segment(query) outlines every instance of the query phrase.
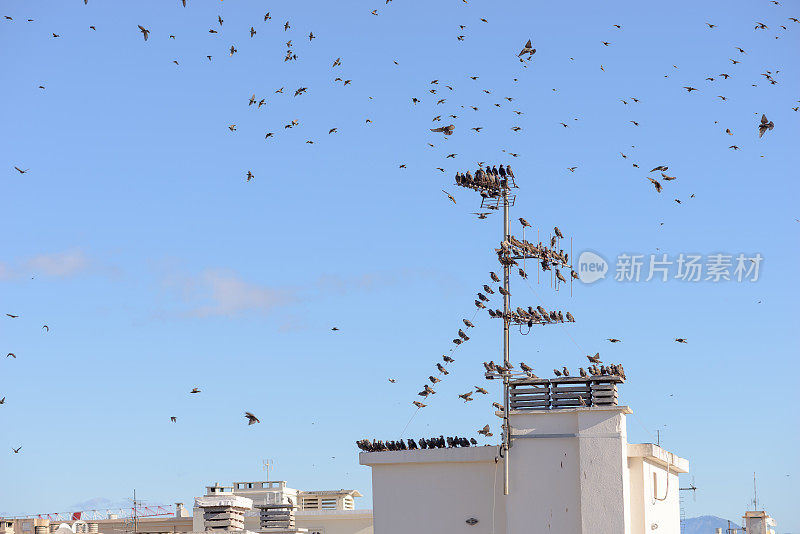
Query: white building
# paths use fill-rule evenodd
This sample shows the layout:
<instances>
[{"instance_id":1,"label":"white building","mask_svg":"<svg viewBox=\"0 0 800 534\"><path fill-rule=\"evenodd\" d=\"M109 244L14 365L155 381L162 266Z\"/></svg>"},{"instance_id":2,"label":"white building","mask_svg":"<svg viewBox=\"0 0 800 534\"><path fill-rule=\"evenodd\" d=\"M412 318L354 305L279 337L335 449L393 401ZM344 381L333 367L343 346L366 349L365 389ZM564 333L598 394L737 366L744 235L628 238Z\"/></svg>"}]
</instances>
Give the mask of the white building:
<instances>
[{"instance_id":1,"label":"white building","mask_svg":"<svg viewBox=\"0 0 800 534\"><path fill-rule=\"evenodd\" d=\"M628 407L611 405L537 410L518 409L510 412L511 435L509 496L503 493L503 463L498 446L371 452L360 453L360 463L372 467L375 534L457 534L515 534L519 533L594 534L679 534L680 524L678 474L688 472L688 461L652 444L628 444L625 417L632 412Z\"/></svg>"},{"instance_id":2,"label":"white building","mask_svg":"<svg viewBox=\"0 0 800 534\"><path fill-rule=\"evenodd\" d=\"M775 527L777 522L763 511L747 511L743 517L743 523L747 534L775 534L775 530L769 527Z\"/></svg>"},{"instance_id":3,"label":"white building","mask_svg":"<svg viewBox=\"0 0 800 534\"><path fill-rule=\"evenodd\" d=\"M371 509L355 509L355 498L362 496L360 492L349 489L305 491L288 487L286 481L247 481L235 482L229 486L217 484L207 487L206 495L229 495L251 499L253 506L289 504L294 505L293 522L296 527L311 534L373 534L373 518ZM253 532L261 530L258 510L252 510L244 513L244 529ZM200 532L204 530L203 511L198 507L194 507L192 531Z\"/></svg>"}]
</instances>

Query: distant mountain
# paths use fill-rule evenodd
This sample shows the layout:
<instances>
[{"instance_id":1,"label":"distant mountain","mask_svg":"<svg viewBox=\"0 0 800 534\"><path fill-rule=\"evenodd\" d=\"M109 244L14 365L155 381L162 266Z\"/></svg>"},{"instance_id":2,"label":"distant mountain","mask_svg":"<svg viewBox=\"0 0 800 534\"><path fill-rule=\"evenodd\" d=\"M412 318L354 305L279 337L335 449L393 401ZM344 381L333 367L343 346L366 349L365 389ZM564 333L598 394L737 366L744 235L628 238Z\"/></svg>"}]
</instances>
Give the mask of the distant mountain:
<instances>
[{"instance_id":1,"label":"distant mountain","mask_svg":"<svg viewBox=\"0 0 800 534\"><path fill-rule=\"evenodd\" d=\"M728 520L716 516L706 515L692 518L687 518L684 524L683 534L714 534L716 528L723 528L723 534L728 527ZM731 521L731 528L740 528L739 525Z\"/></svg>"}]
</instances>

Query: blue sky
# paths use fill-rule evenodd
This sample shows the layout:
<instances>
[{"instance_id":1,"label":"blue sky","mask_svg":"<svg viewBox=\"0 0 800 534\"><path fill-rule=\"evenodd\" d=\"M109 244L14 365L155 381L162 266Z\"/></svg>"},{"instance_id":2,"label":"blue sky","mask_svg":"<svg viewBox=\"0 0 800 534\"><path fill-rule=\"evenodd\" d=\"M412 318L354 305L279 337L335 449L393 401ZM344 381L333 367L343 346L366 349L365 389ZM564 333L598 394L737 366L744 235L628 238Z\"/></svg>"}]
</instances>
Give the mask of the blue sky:
<instances>
[{"instance_id":1,"label":"blue sky","mask_svg":"<svg viewBox=\"0 0 800 534\"><path fill-rule=\"evenodd\" d=\"M798 90L799 8L795 3L737 2L494 3L473 1L367 3L202 1L80 2L9 0L2 5L0 39L3 61L0 194L0 312L21 316L0 320L0 350L19 356L2 360L0 455L0 515L63 510L92 499L124 500L134 489L149 503L187 502L207 483L263 478L261 459L276 459L276 476L301 489L353 487L370 496L370 472L357 464L356 438L396 438L413 415L412 400L474 306L475 293L498 267L492 251L502 234L498 215L477 221L478 198L452 185L454 171L475 170L478 161L512 164L520 187L512 216L526 218L545 236L557 224L573 242L573 252L592 249L612 262L621 253L763 254L758 282L576 283L570 292L513 280L512 303L570 310L579 322L512 337L512 354L546 376L553 367L584 365L588 352L624 364L628 377L620 399L635 410L628 423L631 441L653 441L658 428L663 446L690 460L698 492L686 513L739 518L751 497L753 471L758 473L760 499L787 532L800 529L792 497L798 475L798 420L791 398L798 370L797 299L798 232ZM498 392L465 405L456 395L482 383L481 361L500 358L500 326L482 313L435 398L410 423L406 435L468 434L496 420L490 405ZM645 177L661 163L676 177L659 195ZM522 64L515 56L529 37L538 53ZM763 112L776 127L759 140L756 127ZM452 121L457 131L448 139L428 129ZM243 411L256 412L263 424L247 427ZM251 93L267 101L262 109L247 105ZM288 39L299 59L283 62ZM768 69L779 83L771 86L761 74ZM151 31L145 43L136 25Z\"/></svg>"}]
</instances>

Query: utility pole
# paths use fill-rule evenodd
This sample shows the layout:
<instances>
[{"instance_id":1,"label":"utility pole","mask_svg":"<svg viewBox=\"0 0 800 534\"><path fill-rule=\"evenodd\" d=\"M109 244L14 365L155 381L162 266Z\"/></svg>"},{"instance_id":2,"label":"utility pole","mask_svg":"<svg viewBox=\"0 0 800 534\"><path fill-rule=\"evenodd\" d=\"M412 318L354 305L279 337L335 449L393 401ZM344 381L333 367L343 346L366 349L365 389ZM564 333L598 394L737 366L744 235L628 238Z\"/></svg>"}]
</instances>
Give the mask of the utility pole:
<instances>
[{"instance_id":1,"label":"utility pole","mask_svg":"<svg viewBox=\"0 0 800 534\"><path fill-rule=\"evenodd\" d=\"M136 491L134 488L133 493L133 507L134 529L134 534L138 534L138 504L136 498Z\"/></svg>"}]
</instances>

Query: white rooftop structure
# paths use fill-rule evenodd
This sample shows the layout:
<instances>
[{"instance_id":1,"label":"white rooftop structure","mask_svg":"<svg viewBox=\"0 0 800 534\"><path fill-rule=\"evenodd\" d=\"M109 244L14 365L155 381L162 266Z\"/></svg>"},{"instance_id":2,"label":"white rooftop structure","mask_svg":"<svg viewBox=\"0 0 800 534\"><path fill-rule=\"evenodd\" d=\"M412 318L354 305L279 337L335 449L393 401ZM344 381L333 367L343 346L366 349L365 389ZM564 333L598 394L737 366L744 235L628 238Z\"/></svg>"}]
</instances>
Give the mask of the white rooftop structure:
<instances>
[{"instance_id":1,"label":"white rooftop structure","mask_svg":"<svg viewBox=\"0 0 800 534\"><path fill-rule=\"evenodd\" d=\"M510 494L503 495L503 468L500 448L494 446L373 452L360 453L360 463L372 467L375 531L380 534L494 533L625 534L665 533L678 534L680 530L678 474L688 472L689 462L653 444L627 444L626 416L632 412L628 407L614 405L550 409L545 411L511 410L512 446L510 450Z\"/></svg>"},{"instance_id":2,"label":"white rooftop structure","mask_svg":"<svg viewBox=\"0 0 800 534\"><path fill-rule=\"evenodd\" d=\"M776 521L762 510L763 511L747 511L743 517L743 521L746 533L749 534L775 534L776 531L770 527L776 526Z\"/></svg>"},{"instance_id":3,"label":"white rooftop structure","mask_svg":"<svg viewBox=\"0 0 800 534\"><path fill-rule=\"evenodd\" d=\"M296 533L321 534L373 534L373 518L371 509L361 510L355 508L355 498L363 496L360 492L354 489L315 490L309 491L300 490L289 487L286 481L262 481L237 481L230 485L215 484L207 487L207 494L244 498L252 502L253 510L244 511L243 528L248 531L268 532L272 534ZM204 531L203 511L196 505L193 516L193 531ZM280 528L263 528L267 525L286 525Z\"/></svg>"}]
</instances>

